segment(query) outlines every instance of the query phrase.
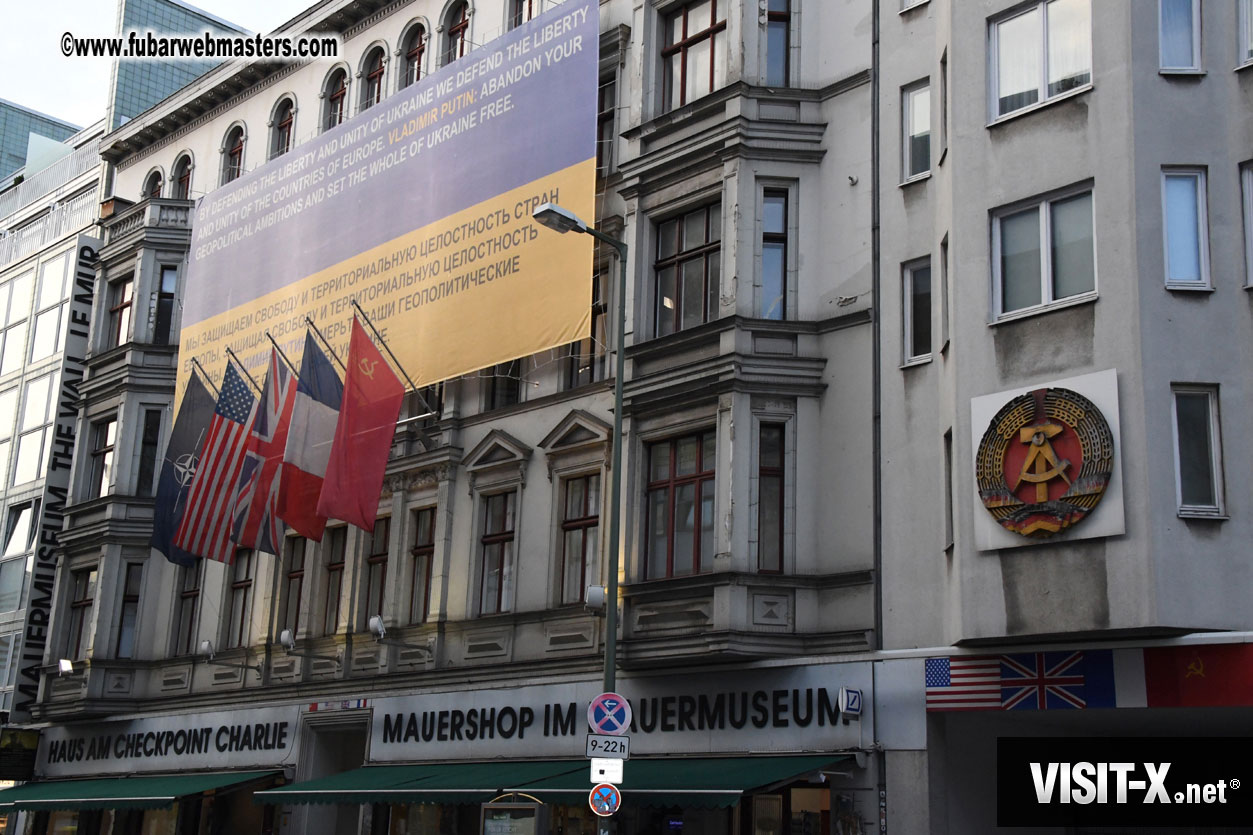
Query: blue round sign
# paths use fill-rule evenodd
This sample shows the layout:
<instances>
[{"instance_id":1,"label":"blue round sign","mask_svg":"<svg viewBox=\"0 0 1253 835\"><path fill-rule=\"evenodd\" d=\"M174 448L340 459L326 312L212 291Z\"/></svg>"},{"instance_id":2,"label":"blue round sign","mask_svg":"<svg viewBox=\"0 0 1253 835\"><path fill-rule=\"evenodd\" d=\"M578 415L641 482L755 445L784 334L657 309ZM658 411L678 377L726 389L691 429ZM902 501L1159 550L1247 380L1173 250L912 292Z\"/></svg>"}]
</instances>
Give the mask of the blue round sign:
<instances>
[{"instance_id":1,"label":"blue round sign","mask_svg":"<svg viewBox=\"0 0 1253 835\"><path fill-rule=\"evenodd\" d=\"M608 783L596 784L589 794L589 806L595 814L602 817L612 816L619 808L621 804L621 794L617 787Z\"/></svg>"},{"instance_id":2,"label":"blue round sign","mask_svg":"<svg viewBox=\"0 0 1253 835\"><path fill-rule=\"evenodd\" d=\"M606 692L593 699L588 708L588 724L596 733L608 735L621 735L627 733L632 721L632 712L628 700L618 694Z\"/></svg>"}]
</instances>

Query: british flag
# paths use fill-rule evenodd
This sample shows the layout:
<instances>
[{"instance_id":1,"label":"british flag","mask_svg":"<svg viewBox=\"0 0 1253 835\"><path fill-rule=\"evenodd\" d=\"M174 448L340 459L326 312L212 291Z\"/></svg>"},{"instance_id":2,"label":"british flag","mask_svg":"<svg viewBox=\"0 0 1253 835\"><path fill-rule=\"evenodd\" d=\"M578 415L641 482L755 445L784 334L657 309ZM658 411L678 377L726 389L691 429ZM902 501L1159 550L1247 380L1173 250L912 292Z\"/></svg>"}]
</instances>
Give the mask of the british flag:
<instances>
[{"instance_id":1,"label":"british flag","mask_svg":"<svg viewBox=\"0 0 1253 835\"><path fill-rule=\"evenodd\" d=\"M1068 651L1004 655L1001 659L1001 677L1002 705L1005 710L1081 709L1087 707L1085 696L1084 653L1080 651Z\"/></svg>"},{"instance_id":2,"label":"british flag","mask_svg":"<svg viewBox=\"0 0 1253 835\"><path fill-rule=\"evenodd\" d=\"M270 361L262 393L249 430L243 463L239 475L233 514L232 540L242 547L278 554L286 528L277 513L280 473L287 441L296 389L294 376L282 361L276 349L272 349Z\"/></svg>"}]
</instances>

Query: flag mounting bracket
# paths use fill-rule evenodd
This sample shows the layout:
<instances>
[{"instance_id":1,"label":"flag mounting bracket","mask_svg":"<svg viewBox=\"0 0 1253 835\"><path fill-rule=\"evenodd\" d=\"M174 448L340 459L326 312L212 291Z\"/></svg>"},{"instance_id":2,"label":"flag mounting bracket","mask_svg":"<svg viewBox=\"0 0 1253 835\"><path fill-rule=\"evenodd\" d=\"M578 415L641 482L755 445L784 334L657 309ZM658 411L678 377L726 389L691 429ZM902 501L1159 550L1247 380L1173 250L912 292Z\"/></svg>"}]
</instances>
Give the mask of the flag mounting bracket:
<instances>
[{"instance_id":1,"label":"flag mounting bracket","mask_svg":"<svg viewBox=\"0 0 1253 835\"><path fill-rule=\"evenodd\" d=\"M238 663L221 661L215 660L215 651L212 641L206 639L202 641L199 646L201 656L206 656L205 660L209 665L245 670L251 670L256 672L260 676L264 675L260 664L252 665L245 663Z\"/></svg>"},{"instance_id":2,"label":"flag mounting bracket","mask_svg":"<svg viewBox=\"0 0 1253 835\"><path fill-rule=\"evenodd\" d=\"M336 651L335 655L323 655L315 653L304 652L295 650L295 639L290 629L285 629L281 631L279 638L279 643L285 651L288 656L292 656L315 659L333 661L338 664L342 664L343 654L342 649Z\"/></svg>"},{"instance_id":3,"label":"flag mounting bracket","mask_svg":"<svg viewBox=\"0 0 1253 835\"><path fill-rule=\"evenodd\" d=\"M368 621L369 631L374 635L376 643L384 645L393 646L419 651L425 653L427 660L433 660L434 636L430 637L425 644L414 644L386 637L386 630L381 615L371 615Z\"/></svg>"}]
</instances>

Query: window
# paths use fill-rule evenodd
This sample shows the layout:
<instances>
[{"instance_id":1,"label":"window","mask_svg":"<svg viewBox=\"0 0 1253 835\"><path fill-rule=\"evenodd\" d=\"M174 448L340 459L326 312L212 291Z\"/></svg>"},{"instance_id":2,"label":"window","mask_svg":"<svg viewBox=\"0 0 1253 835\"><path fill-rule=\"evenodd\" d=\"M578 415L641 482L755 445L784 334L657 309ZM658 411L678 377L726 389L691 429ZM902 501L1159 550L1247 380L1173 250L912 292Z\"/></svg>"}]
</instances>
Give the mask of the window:
<instances>
[{"instance_id":1,"label":"window","mask_svg":"<svg viewBox=\"0 0 1253 835\"><path fill-rule=\"evenodd\" d=\"M410 552L411 558L409 611L409 624L419 624L426 621L429 613L430 586L434 553L435 519L436 507L427 507L413 512L414 534L414 542Z\"/></svg>"},{"instance_id":2,"label":"window","mask_svg":"<svg viewBox=\"0 0 1253 835\"><path fill-rule=\"evenodd\" d=\"M27 321L31 314L34 285L34 270L25 273L0 286L0 311L4 312L4 327L0 340L0 376L6 375L22 367L26 349Z\"/></svg>"},{"instance_id":3,"label":"window","mask_svg":"<svg viewBox=\"0 0 1253 835\"><path fill-rule=\"evenodd\" d=\"M426 35L424 27L416 24L411 30L404 44L404 62L401 86L406 87L415 83L422 78L422 67L426 45Z\"/></svg>"},{"instance_id":4,"label":"window","mask_svg":"<svg viewBox=\"0 0 1253 835\"><path fill-rule=\"evenodd\" d=\"M118 636L115 657L120 658L134 658L135 640L143 572L143 563L125 563Z\"/></svg>"},{"instance_id":5,"label":"window","mask_svg":"<svg viewBox=\"0 0 1253 835\"><path fill-rule=\"evenodd\" d=\"M599 519L601 500L599 473L565 480L565 491L562 529L562 579L561 604L571 604L583 602L587 585L596 575L599 550Z\"/></svg>"},{"instance_id":6,"label":"window","mask_svg":"<svg viewBox=\"0 0 1253 835\"><path fill-rule=\"evenodd\" d=\"M326 584L322 622L323 635L334 635L338 630L347 541L347 527L339 526L328 530L326 540Z\"/></svg>"},{"instance_id":7,"label":"window","mask_svg":"<svg viewBox=\"0 0 1253 835\"><path fill-rule=\"evenodd\" d=\"M940 347L941 353L947 348L950 339L949 316L949 241L947 233L940 243L940 268L941 272L940 293L940 306L941 338Z\"/></svg>"},{"instance_id":8,"label":"window","mask_svg":"<svg viewBox=\"0 0 1253 835\"><path fill-rule=\"evenodd\" d=\"M389 547L390 517L381 517L376 520L369 542L369 548L366 558L366 586L365 617L383 614Z\"/></svg>"},{"instance_id":9,"label":"window","mask_svg":"<svg viewBox=\"0 0 1253 835\"><path fill-rule=\"evenodd\" d=\"M198 606L201 588L200 581L203 560L199 560L194 564L180 568L178 585L179 595L177 602L176 629L174 651L174 655L190 655L196 650L196 633Z\"/></svg>"},{"instance_id":10,"label":"window","mask_svg":"<svg viewBox=\"0 0 1253 835\"><path fill-rule=\"evenodd\" d=\"M762 318L780 320L787 318L788 214L788 191L784 189L767 189L763 192L762 233L762 269L761 288L757 314Z\"/></svg>"},{"instance_id":11,"label":"window","mask_svg":"<svg viewBox=\"0 0 1253 835\"><path fill-rule=\"evenodd\" d=\"M153 170L145 181L142 198L160 198L163 181L160 170Z\"/></svg>"},{"instance_id":12,"label":"window","mask_svg":"<svg viewBox=\"0 0 1253 835\"><path fill-rule=\"evenodd\" d=\"M177 160L173 169L174 192L172 196L176 199L185 200L190 199L191 191L191 175L192 165L190 156L184 155Z\"/></svg>"},{"instance_id":13,"label":"window","mask_svg":"<svg viewBox=\"0 0 1253 835\"><path fill-rule=\"evenodd\" d=\"M11 709L14 689L18 670L20 665L20 633L14 632L0 636L0 710L7 711Z\"/></svg>"},{"instance_id":14,"label":"window","mask_svg":"<svg viewBox=\"0 0 1253 835\"><path fill-rule=\"evenodd\" d=\"M3 560L0 564L0 612L11 612L22 608L26 577L26 564L34 550L39 519L40 505L37 501L10 506L7 516Z\"/></svg>"},{"instance_id":15,"label":"window","mask_svg":"<svg viewBox=\"0 0 1253 835\"><path fill-rule=\"evenodd\" d=\"M221 183L224 185L240 177L243 172L243 160L245 139L243 127L238 125L228 131L222 150L223 159Z\"/></svg>"},{"instance_id":16,"label":"window","mask_svg":"<svg viewBox=\"0 0 1253 835\"><path fill-rule=\"evenodd\" d=\"M70 608L66 642L66 658L76 661L84 659L89 643L88 629L97 581L97 571L95 566L72 571L70 575Z\"/></svg>"},{"instance_id":17,"label":"window","mask_svg":"<svg viewBox=\"0 0 1253 835\"><path fill-rule=\"evenodd\" d=\"M19 388L14 387L0 393L0 485L8 483L8 474L14 433L17 422L17 412Z\"/></svg>"},{"instance_id":18,"label":"window","mask_svg":"<svg viewBox=\"0 0 1253 835\"><path fill-rule=\"evenodd\" d=\"M107 348L116 347L130 341L133 299L133 276L129 276L109 284L109 299L110 307L108 317Z\"/></svg>"},{"instance_id":19,"label":"window","mask_svg":"<svg viewBox=\"0 0 1253 835\"><path fill-rule=\"evenodd\" d=\"M613 165L613 150L615 138L616 81L613 77L602 81L598 88L597 143L597 172L602 176L608 173Z\"/></svg>"},{"instance_id":20,"label":"window","mask_svg":"<svg viewBox=\"0 0 1253 835\"><path fill-rule=\"evenodd\" d=\"M1048 100L1091 83L1091 15L1088 0L1047 0L990 23L990 39L993 56L990 74L993 119Z\"/></svg>"},{"instance_id":21,"label":"window","mask_svg":"<svg viewBox=\"0 0 1253 835\"><path fill-rule=\"evenodd\" d=\"M1095 292L1095 256L1093 226L1093 201L1091 191L1043 201L1026 209L1007 212L993 218L994 309L1000 316L1047 306L1057 302Z\"/></svg>"},{"instance_id":22,"label":"window","mask_svg":"<svg viewBox=\"0 0 1253 835\"><path fill-rule=\"evenodd\" d=\"M923 259L902 266L902 326L904 342L903 359L906 363L930 358L932 350L932 296L930 259Z\"/></svg>"},{"instance_id":23,"label":"window","mask_svg":"<svg viewBox=\"0 0 1253 835\"><path fill-rule=\"evenodd\" d=\"M758 440L758 490L757 561L758 571L762 573L781 573L783 569L785 496L784 485L785 425L772 423L763 423L759 425Z\"/></svg>"},{"instance_id":24,"label":"window","mask_svg":"<svg viewBox=\"0 0 1253 835\"><path fill-rule=\"evenodd\" d=\"M1167 71L1196 71L1200 69L1200 0L1159 0L1159 43L1160 69Z\"/></svg>"},{"instance_id":25,"label":"window","mask_svg":"<svg viewBox=\"0 0 1253 835\"><path fill-rule=\"evenodd\" d=\"M940 98L939 105L940 133L939 156L937 164L942 164L948 143L948 60L947 49L941 54L939 75L940 81Z\"/></svg>"},{"instance_id":26,"label":"window","mask_svg":"<svg viewBox=\"0 0 1253 835\"><path fill-rule=\"evenodd\" d=\"M605 378L607 331L607 306L605 302L605 273L597 271L592 277L592 289L591 333L589 337L570 344L565 361L564 388L568 390Z\"/></svg>"},{"instance_id":27,"label":"window","mask_svg":"<svg viewBox=\"0 0 1253 835\"><path fill-rule=\"evenodd\" d=\"M1237 65L1243 65L1253 61L1253 0L1238 0L1239 4L1237 27L1238 46L1237 51Z\"/></svg>"},{"instance_id":28,"label":"window","mask_svg":"<svg viewBox=\"0 0 1253 835\"><path fill-rule=\"evenodd\" d=\"M483 502L484 515L483 534L481 541L482 566L479 614L493 614L511 611L514 579L514 552L516 493L512 491L484 497Z\"/></svg>"},{"instance_id":29,"label":"window","mask_svg":"<svg viewBox=\"0 0 1253 835\"><path fill-rule=\"evenodd\" d=\"M55 412L57 387L57 374L49 374L27 381L25 387L13 473L12 486L24 484L42 477L46 471L46 465L51 446L51 423Z\"/></svg>"},{"instance_id":30,"label":"window","mask_svg":"<svg viewBox=\"0 0 1253 835\"><path fill-rule=\"evenodd\" d=\"M344 69L338 68L328 76L323 92L324 101L323 130L329 130L341 124L346 117L347 73Z\"/></svg>"},{"instance_id":31,"label":"window","mask_svg":"<svg viewBox=\"0 0 1253 835\"><path fill-rule=\"evenodd\" d=\"M96 498L107 494L113 485L117 424L116 417L111 417L91 424L91 468L87 490L87 498Z\"/></svg>"},{"instance_id":32,"label":"window","mask_svg":"<svg viewBox=\"0 0 1253 835\"><path fill-rule=\"evenodd\" d=\"M766 17L767 37L766 86L787 87L790 79L789 69L790 33L791 18L790 13L790 0L768 0Z\"/></svg>"},{"instance_id":33,"label":"window","mask_svg":"<svg viewBox=\"0 0 1253 835\"><path fill-rule=\"evenodd\" d=\"M715 319L719 309L720 283L720 204L711 204L658 224L657 257L653 267L656 280L655 309L655 330L657 336L662 336Z\"/></svg>"},{"instance_id":34,"label":"window","mask_svg":"<svg viewBox=\"0 0 1253 835\"><path fill-rule=\"evenodd\" d=\"M381 101L384 82L385 65L384 60L384 50L380 47L374 49L367 58L364 65L364 84L362 88L360 110L365 110Z\"/></svg>"},{"instance_id":35,"label":"window","mask_svg":"<svg viewBox=\"0 0 1253 835\"><path fill-rule=\"evenodd\" d=\"M51 356L62 348L61 334L67 323L67 313L64 302L68 296L67 285L69 258L67 252L41 263L39 274L39 287L36 297L34 321L30 339L30 362L36 362Z\"/></svg>"},{"instance_id":36,"label":"window","mask_svg":"<svg viewBox=\"0 0 1253 835\"><path fill-rule=\"evenodd\" d=\"M156 302L156 312L153 342L158 345L171 345L171 333L173 325L173 317L177 284L177 267L169 265L162 265L160 270L159 285Z\"/></svg>"},{"instance_id":37,"label":"window","mask_svg":"<svg viewBox=\"0 0 1253 835\"><path fill-rule=\"evenodd\" d=\"M541 0L510 0L511 5L509 23L509 28L515 28L532 19L538 10Z\"/></svg>"},{"instance_id":38,"label":"window","mask_svg":"<svg viewBox=\"0 0 1253 835\"><path fill-rule=\"evenodd\" d=\"M162 418L162 411L158 409L145 409L143 413L144 417L138 472L136 486L136 495L143 497L153 496L155 487Z\"/></svg>"},{"instance_id":39,"label":"window","mask_svg":"<svg viewBox=\"0 0 1253 835\"><path fill-rule=\"evenodd\" d=\"M1246 286L1253 287L1253 163L1247 163L1242 166L1240 171L1242 195L1246 264Z\"/></svg>"},{"instance_id":40,"label":"window","mask_svg":"<svg viewBox=\"0 0 1253 835\"><path fill-rule=\"evenodd\" d=\"M275 158L288 152L292 145L295 107L291 98L284 98L275 110L273 121L273 128L271 142L270 157Z\"/></svg>"},{"instance_id":41,"label":"window","mask_svg":"<svg viewBox=\"0 0 1253 835\"><path fill-rule=\"evenodd\" d=\"M493 367L487 381L486 401L485 409L489 410L502 408L516 404L521 401L521 377L522 359L517 359Z\"/></svg>"},{"instance_id":42,"label":"window","mask_svg":"<svg viewBox=\"0 0 1253 835\"><path fill-rule=\"evenodd\" d=\"M714 542L715 432L709 431L650 445L648 452L647 522L646 544L647 548L646 575L648 579L680 576L711 571Z\"/></svg>"},{"instance_id":43,"label":"window","mask_svg":"<svg viewBox=\"0 0 1253 835\"><path fill-rule=\"evenodd\" d=\"M1217 388L1212 386L1173 386L1173 400L1178 506L1180 515L1222 515L1223 503L1220 430Z\"/></svg>"},{"instance_id":44,"label":"window","mask_svg":"<svg viewBox=\"0 0 1253 835\"><path fill-rule=\"evenodd\" d=\"M1210 286L1205 172L1200 170L1179 170L1163 170L1162 181L1165 256L1167 286L1179 288L1198 287L1206 288Z\"/></svg>"},{"instance_id":45,"label":"window","mask_svg":"<svg viewBox=\"0 0 1253 835\"><path fill-rule=\"evenodd\" d=\"M902 119L903 139L902 180L906 181L930 172L931 163L931 115L929 82L924 82L902 89Z\"/></svg>"},{"instance_id":46,"label":"window","mask_svg":"<svg viewBox=\"0 0 1253 835\"><path fill-rule=\"evenodd\" d=\"M280 618L281 628L290 630L294 637L298 632L300 624L300 611L305 571L305 563L308 545L308 539L298 536L286 538L286 549L285 572L281 599L282 611Z\"/></svg>"},{"instance_id":47,"label":"window","mask_svg":"<svg viewBox=\"0 0 1253 835\"><path fill-rule=\"evenodd\" d=\"M720 2L724 13L729 0L698 0L684 5L665 19L665 45L662 50L665 77L663 82L665 94L664 109L668 110L684 105L721 87L725 83L727 58L726 31L727 21L719 12Z\"/></svg>"},{"instance_id":48,"label":"window","mask_svg":"<svg viewBox=\"0 0 1253 835\"><path fill-rule=\"evenodd\" d=\"M469 14L468 3L460 2L450 7L444 21L445 25L445 35L442 64L447 64L465 55L468 40L467 36L469 21Z\"/></svg>"},{"instance_id":49,"label":"window","mask_svg":"<svg viewBox=\"0 0 1253 835\"><path fill-rule=\"evenodd\" d=\"M229 592L228 620L226 638L224 646L228 649L247 646L250 638L251 596L255 558L255 552L249 549L237 549L231 567L231 578Z\"/></svg>"},{"instance_id":50,"label":"window","mask_svg":"<svg viewBox=\"0 0 1253 835\"><path fill-rule=\"evenodd\" d=\"M944 524L944 547L947 552L954 545L954 520L952 446L952 429L948 428L943 437L944 469L944 511L945 515Z\"/></svg>"}]
</instances>

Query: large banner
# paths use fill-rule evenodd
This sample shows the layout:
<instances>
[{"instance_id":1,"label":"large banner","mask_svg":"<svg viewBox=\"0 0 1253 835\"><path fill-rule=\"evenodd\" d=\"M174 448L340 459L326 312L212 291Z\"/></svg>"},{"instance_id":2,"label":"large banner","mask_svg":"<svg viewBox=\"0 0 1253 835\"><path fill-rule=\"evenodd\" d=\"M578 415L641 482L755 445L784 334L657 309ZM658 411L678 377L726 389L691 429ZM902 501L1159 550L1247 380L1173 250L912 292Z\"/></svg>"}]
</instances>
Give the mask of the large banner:
<instances>
[{"instance_id":1,"label":"large banner","mask_svg":"<svg viewBox=\"0 0 1253 835\"><path fill-rule=\"evenodd\" d=\"M376 324L414 382L424 385L581 339L591 330L591 236L551 232L531 220L532 209L544 202L558 203L591 223L594 211L598 12L596 0L570 0L204 198L197 207L182 319L179 390L196 359L214 376L220 376L229 346L251 370L263 368L269 351L267 331L291 354L298 353L308 315L343 357L355 299Z\"/></svg>"}]
</instances>

